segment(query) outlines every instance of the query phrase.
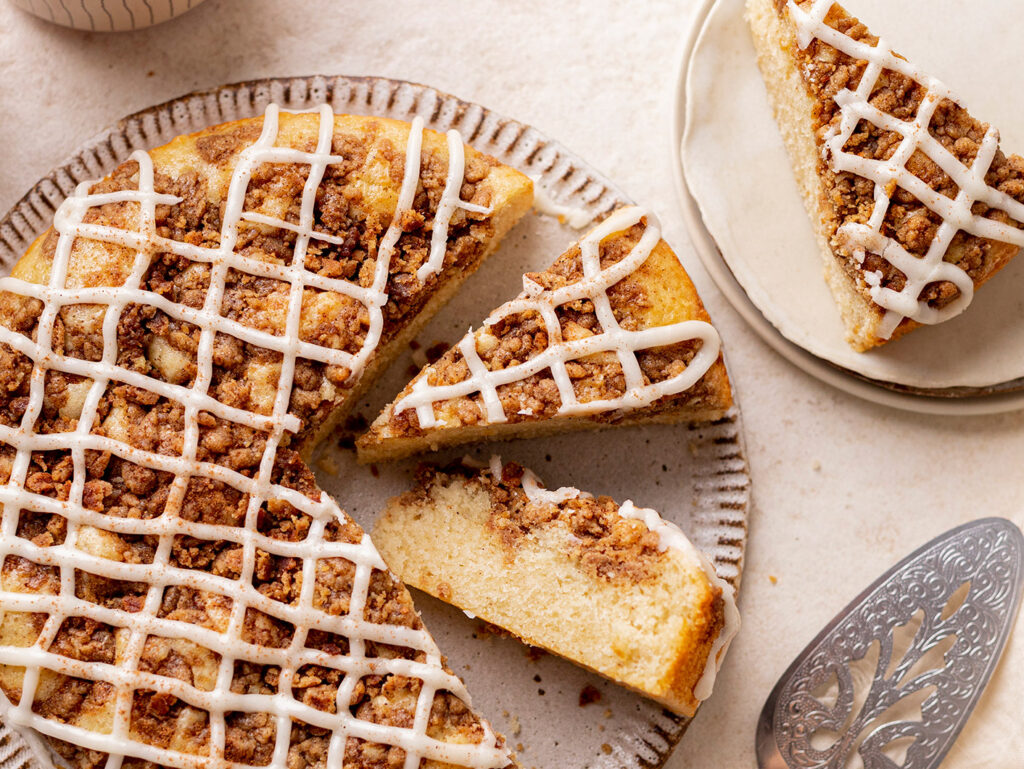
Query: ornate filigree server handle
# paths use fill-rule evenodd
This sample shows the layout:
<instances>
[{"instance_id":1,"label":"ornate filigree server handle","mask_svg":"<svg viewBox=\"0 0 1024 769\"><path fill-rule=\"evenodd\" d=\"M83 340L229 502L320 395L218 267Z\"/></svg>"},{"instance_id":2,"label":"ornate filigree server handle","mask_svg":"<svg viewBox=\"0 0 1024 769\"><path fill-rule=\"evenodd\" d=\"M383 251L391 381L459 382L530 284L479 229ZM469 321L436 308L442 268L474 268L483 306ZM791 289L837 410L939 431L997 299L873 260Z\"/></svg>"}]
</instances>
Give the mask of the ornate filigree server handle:
<instances>
[{"instance_id":1,"label":"ornate filigree server handle","mask_svg":"<svg viewBox=\"0 0 1024 769\"><path fill-rule=\"evenodd\" d=\"M760 769L844 769L861 764L865 769L935 769L961 731L999 661L1015 620L1024 586L1024 536L1014 524L1001 518L986 518L955 528L911 554L864 591L821 631L783 675L766 702L757 726L756 745Z\"/></svg>"}]
</instances>

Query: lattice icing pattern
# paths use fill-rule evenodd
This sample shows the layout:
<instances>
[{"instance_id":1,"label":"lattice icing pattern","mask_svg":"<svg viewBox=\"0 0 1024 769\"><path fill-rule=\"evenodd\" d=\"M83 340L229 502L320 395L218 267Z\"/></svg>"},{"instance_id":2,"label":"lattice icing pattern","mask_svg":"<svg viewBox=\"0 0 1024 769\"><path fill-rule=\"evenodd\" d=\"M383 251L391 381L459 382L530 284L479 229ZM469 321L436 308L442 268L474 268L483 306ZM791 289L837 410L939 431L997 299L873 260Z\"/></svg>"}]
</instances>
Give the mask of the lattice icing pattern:
<instances>
[{"instance_id":1,"label":"lattice icing pattern","mask_svg":"<svg viewBox=\"0 0 1024 769\"><path fill-rule=\"evenodd\" d=\"M537 355L504 368L490 371L478 353L476 336L471 332L457 344L471 375L455 384L430 385L428 376L420 376L413 384L410 392L395 403L395 414L414 408L421 428L436 426L435 405L446 400L480 394L486 419L493 424L508 420L497 389L549 369L560 394L559 416L579 416L642 408L662 398L688 390L704 376L718 358L721 346L718 332L706 321L690 320L632 331L620 327L607 291L634 272L645 262L661 238L660 228L652 214L637 206L616 210L579 242L583 274L581 280L548 291L524 276L524 293L499 308L483 322L491 327L505 317L535 312L543 321L548 340L547 348ZM566 367L569 362L609 351L615 355L624 373L626 390L616 397L580 401ZM651 382L646 379L636 354L640 351L698 340L702 345L683 371L663 381ZM601 329L600 333L574 340L564 340L556 308L580 300L592 301ZM646 218L647 223L640 239L624 258L607 267L601 266L600 247L603 240L642 222Z\"/></svg>"},{"instance_id":2,"label":"lattice icing pattern","mask_svg":"<svg viewBox=\"0 0 1024 769\"><path fill-rule=\"evenodd\" d=\"M155 192L152 159L142 151L131 155L138 166L138 189L91 195L89 182L63 203L53 221L58 238L47 285L9 278L0 279L0 290L42 301L34 339L0 326L0 342L33 361L27 403L19 426L0 425L0 441L15 450L8 482L0 487L2 562L16 556L52 570L58 581L53 593L29 593L2 584L0 607L9 621L14 612L47 616L31 646L0 645L0 664L25 668L20 701L0 701L4 720L24 733L42 756L46 749L36 733L109 754L105 769L118 769L127 757L185 769L244 765L225 757L226 716L231 713L269 713L277 728L268 767L286 768L294 721L330 734L326 769L340 769L350 738L404 749L406 769L430 759L468 767L504 767L509 759L486 723L476 724L479 742L446 742L428 734L435 695L447 693L469 702L462 683L444 668L438 648L419 624L391 624L365 619L374 574L387 570L371 542L326 495L274 477L283 438L302 427L288 407L299 357L344 367L357 377L380 340L389 260L401 233L398 216L411 205L419 177L422 119L413 120L406 150L405 176L393 220L380 244L372 286L367 289L305 270L305 254L311 240L333 242L331 236L314 231L314 200L326 167L343 159L331 154L335 117L328 106L320 107L318 139L313 153L277 146L278 109L268 108L258 141L241 152L231 177L218 248L204 248L158 236L155 208L180 202L180 198ZM149 306L199 329L196 374L189 387L160 380L118 364L118 325L128 305ZM111 385L128 385L180 405L185 413L181 454L156 453L92 430L104 394ZM223 333L280 354L282 362L270 415L229 406L211 395L215 335ZM89 456L103 452L144 469L173 475L164 512L154 518L115 517L94 510L85 501ZM307 285L360 300L369 313L369 330L360 349L352 353L299 340L303 290ZM164 693L208 715L205 755L169 749L147 742L132 727L133 700L138 692ZM44 717L33 710L38 688L51 672L111 686L110 730L94 730ZM223 317L220 311L229 269L289 283L286 329L279 337ZM242 210L253 170L265 162L308 165L297 225ZM141 287L155 253L170 253L210 267L210 283L201 309L178 304ZM219 664L211 688L142 669L140 660L149 637L195 643L215 654ZM121 287L68 288L72 248L78 238L126 247L134 253L131 271ZM416 691L411 724L397 726L361 718L349 708L353 693L366 676L403 676ZM253 477L197 456L201 431L209 417L261 433L265 441ZM91 362L53 350L58 314L66 305L102 307L102 355ZM48 371L84 378L88 385L74 431L41 434L34 428L43 408ZM180 514L191 480L217 481L247 498L241 526L184 519ZM116 664L61 655L51 647L68 618L85 618L118 630ZM165 588L181 587L224 598L230 607L222 630L170 618L159 613ZM235 580L171 562L175 538L184 536L241 548L239 576ZM236 254L239 224L245 220L296 232L291 264L277 265ZM67 500L26 488L26 475L36 452L67 452L74 466ZM286 603L263 594L252 583L258 558L300 560L298 597ZM130 611L84 600L75 589L81 574L146 585L140 604ZM117 561L97 554L84 544L98 533L154 539L152 562ZM297 699L292 688L304 667L313 665L339 674L332 712ZM347 611L331 614L316 595L320 570L343 563L352 571ZM43 547L17 534L22 511L61 516L67 524L63 543ZM259 521L270 507L284 504L308 517L308 529L301 539L280 539L260 532ZM243 632L250 610L292 627L290 643L277 649L246 639ZM232 691L235 663L278 667L278 683L274 694ZM85 222L88 210L111 203L130 203L138 208L135 231ZM344 638L348 648L337 653L308 645L311 632ZM452 159L448 185L461 188L462 144L449 137ZM438 227L446 232L447 218L460 202L446 190ZM356 538L331 536L332 526L360 531ZM394 657L376 653L380 644L396 649Z\"/></svg>"},{"instance_id":3,"label":"lattice icing pattern","mask_svg":"<svg viewBox=\"0 0 1024 769\"><path fill-rule=\"evenodd\" d=\"M936 108L946 99L961 104L944 84L893 53L883 38L874 46L855 40L825 22L834 0L814 0L806 10L791 0L787 4L796 28L798 45L804 50L816 39L867 65L855 91L844 87L834 98L840 109L840 120L825 134L823 151L827 162L836 172L850 172L874 182L874 206L868 224L846 223L836 233L841 242L850 247L855 258L863 264L867 251L880 256L907 276L902 291L880 285L883 276L879 271L863 273L873 301L887 311L878 334L887 339L905 317L926 325L944 322L962 313L974 298L974 282L962 268L944 259L958 231L1024 248L1024 230L972 213L976 202L1006 213L1017 222L1024 222L1024 204L985 183L999 145L999 131L989 126L972 165L966 166L928 132ZM943 221L923 258L910 253L898 242L881 232L892 199L892 184L905 189ZM927 89L913 120L903 121L873 106L869 101L884 70L900 73ZM844 150L861 120L903 137L889 160L871 160ZM960 189L954 199L935 191L906 167L909 160L919 150L940 167ZM933 307L920 296L929 284L946 281L954 284L960 295L941 308Z\"/></svg>"}]
</instances>

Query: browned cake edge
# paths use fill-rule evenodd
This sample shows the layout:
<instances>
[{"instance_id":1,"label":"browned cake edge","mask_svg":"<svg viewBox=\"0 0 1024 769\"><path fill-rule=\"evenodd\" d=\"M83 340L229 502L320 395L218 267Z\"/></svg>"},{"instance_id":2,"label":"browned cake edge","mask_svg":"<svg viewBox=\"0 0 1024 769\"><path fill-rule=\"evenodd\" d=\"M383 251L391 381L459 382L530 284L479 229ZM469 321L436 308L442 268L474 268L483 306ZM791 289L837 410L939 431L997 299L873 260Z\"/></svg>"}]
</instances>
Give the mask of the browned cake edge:
<instances>
[{"instance_id":1,"label":"browned cake edge","mask_svg":"<svg viewBox=\"0 0 1024 769\"><path fill-rule=\"evenodd\" d=\"M362 464L397 460L458 445L495 441L510 441L520 439L532 439L574 432L599 431L611 428L660 424L673 425L715 421L725 416L732 401L727 405L689 411L670 407L662 411L651 409L614 419L597 417L570 417L534 422L473 425L410 436L388 437L385 441L357 443L357 459ZM705 377L718 381L729 387L724 365L720 361Z\"/></svg>"},{"instance_id":2,"label":"browned cake edge","mask_svg":"<svg viewBox=\"0 0 1024 769\"><path fill-rule=\"evenodd\" d=\"M419 568L391 548L392 543L387 531L408 526L401 519L407 515L430 516L435 487L467 486L475 482L491 484L481 471L466 470L470 475L464 478L446 474L433 465L425 465L420 468L415 489L389 501L373 530L373 537L391 566L407 584L457 607L470 610L481 619L495 624L530 645L560 656L564 655L551 641L532 634L527 627L510 627L478 605L462 606L441 574ZM682 715L693 716L700 704L693 691L703 675L717 638L727 629L725 603L720 589L712 587L707 603L697 611L707 621L698 634L692 627L672 640L671 662L661 670L657 681L644 686L637 681L624 680L581 658L567 657L575 664L653 700L667 708ZM491 535L500 541L501 535L492 529ZM603 534L595 543L599 547L604 538ZM501 547L515 547L506 543Z\"/></svg>"}]
</instances>

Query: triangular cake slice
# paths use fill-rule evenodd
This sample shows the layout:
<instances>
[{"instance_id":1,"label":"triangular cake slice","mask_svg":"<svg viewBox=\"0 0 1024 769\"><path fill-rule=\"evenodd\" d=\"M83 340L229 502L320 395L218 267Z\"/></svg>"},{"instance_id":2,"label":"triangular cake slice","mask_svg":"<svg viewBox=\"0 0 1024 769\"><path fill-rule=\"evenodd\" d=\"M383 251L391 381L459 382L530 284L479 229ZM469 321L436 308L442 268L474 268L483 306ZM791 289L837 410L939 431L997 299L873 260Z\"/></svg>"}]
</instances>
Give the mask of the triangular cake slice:
<instances>
[{"instance_id":1,"label":"triangular cake slice","mask_svg":"<svg viewBox=\"0 0 1024 769\"><path fill-rule=\"evenodd\" d=\"M517 174L415 124L320 114L281 115L272 107L263 119L228 124L134 156L102 182L84 184L59 208L52 232L39 240L0 283L0 698L0 716L28 738L45 766L207 769L211 767L500 768L512 764L501 738L469 708L468 695L424 627L404 586L387 569L367 535L319 487L299 454L410 328L479 262L525 205L531 187Z\"/></svg>"},{"instance_id":2,"label":"triangular cake slice","mask_svg":"<svg viewBox=\"0 0 1024 769\"><path fill-rule=\"evenodd\" d=\"M889 45L831 0L747 0L748 16L762 73L802 194L820 242L826 278L841 312L850 345L860 352L882 345L924 324L936 324L958 316L971 303L975 290L1006 265L1024 243L1024 158L1002 154L997 130L976 120L944 85L889 49Z\"/></svg>"},{"instance_id":3,"label":"triangular cake slice","mask_svg":"<svg viewBox=\"0 0 1024 769\"><path fill-rule=\"evenodd\" d=\"M531 645L542 647L656 700L676 712L692 716L699 703L710 695L718 669L739 624L732 586L718 577L710 561L693 546L680 529L651 510L591 495L574 488L545 489L533 472L493 456L489 467L474 466L468 460L446 467L420 466L415 489L390 501L372 536L385 559L406 582L518 636Z\"/></svg>"},{"instance_id":4,"label":"triangular cake slice","mask_svg":"<svg viewBox=\"0 0 1024 769\"><path fill-rule=\"evenodd\" d=\"M627 206L612 213L543 272L526 274L523 293L498 309L433 364L425 367L357 442L360 462L391 459L438 447L481 440L530 437L562 431L644 423L711 420L721 417L731 405L731 391L720 351L720 341L688 275L675 254L661 238L657 222L641 208Z\"/></svg>"}]
</instances>

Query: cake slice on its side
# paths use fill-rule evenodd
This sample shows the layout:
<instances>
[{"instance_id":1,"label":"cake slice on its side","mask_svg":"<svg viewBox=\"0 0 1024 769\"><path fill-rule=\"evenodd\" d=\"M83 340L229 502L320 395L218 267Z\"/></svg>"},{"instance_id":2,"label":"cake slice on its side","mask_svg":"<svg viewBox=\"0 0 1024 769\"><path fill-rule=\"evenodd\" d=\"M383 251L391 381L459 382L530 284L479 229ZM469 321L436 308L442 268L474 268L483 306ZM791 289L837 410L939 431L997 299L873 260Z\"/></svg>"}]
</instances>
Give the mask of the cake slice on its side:
<instances>
[{"instance_id":1,"label":"cake slice on its side","mask_svg":"<svg viewBox=\"0 0 1024 769\"><path fill-rule=\"evenodd\" d=\"M740 622L731 586L718 578L711 563L695 549L680 530L653 511L568 488L546 491L530 471L493 457L489 468L474 468L465 463L446 468L421 466L415 489L391 501L374 529L373 539L388 564L407 583L513 633L528 643L551 651L656 700L677 713L692 715L700 702L710 695L718 669Z\"/></svg>"},{"instance_id":2,"label":"cake slice on its side","mask_svg":"<svg viewBox=\"0 0 1024 769\"><path fill-rule=\"evenodd\" d=\"M720 353L720 340L683 266L661 237L657 222L641 208L619 208L559 258L546 271L524 275L524 292L489 315L480 329L471 332L433 364L424 368L357 442L360 462L394 459L425 450L486 439L531 437L574 429L588 429L627 424L712 420L721 417L732 404L729 382Z\"/></svg>"},{"instance_id":3,"label":"cake slice on its side","mask_svg":"<svg viewBox=\"0 0 1024 769\"><path fill-rule=\"evenodd\" d=\"M850 345L860 352L882 345L924 324L936 324L957 316L971 303L974 291L1010 261L1024 242L1024 158L1002 154L997 130L973 118L944 85L899 56L833 0L747 0L747 15L769 96L822 251L826 278L841 312Z\"/></svg>"}]
</instances>

